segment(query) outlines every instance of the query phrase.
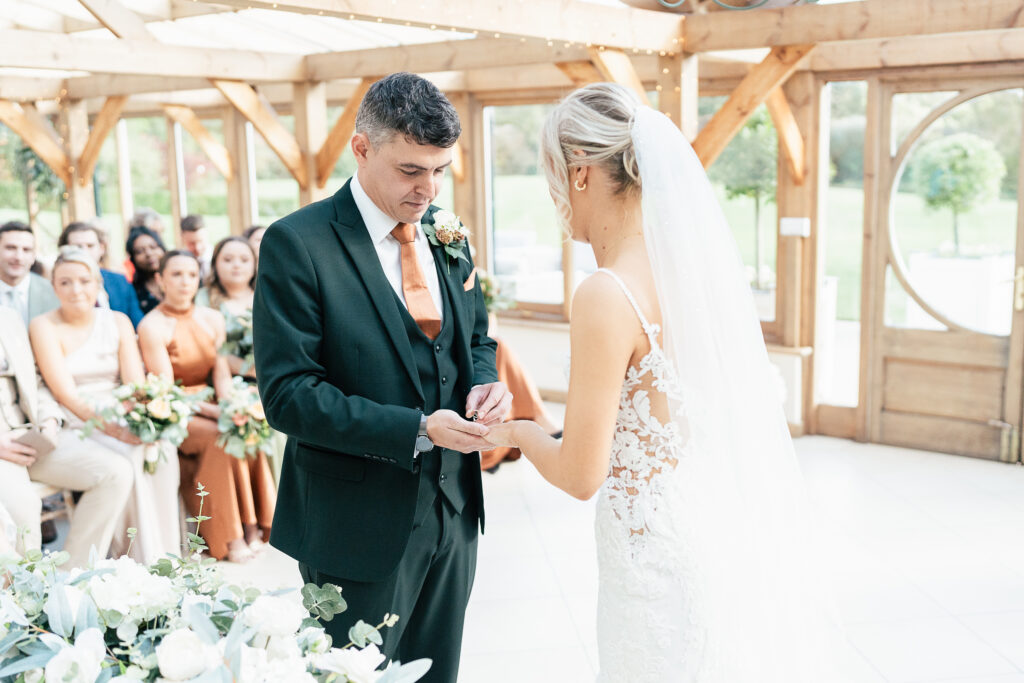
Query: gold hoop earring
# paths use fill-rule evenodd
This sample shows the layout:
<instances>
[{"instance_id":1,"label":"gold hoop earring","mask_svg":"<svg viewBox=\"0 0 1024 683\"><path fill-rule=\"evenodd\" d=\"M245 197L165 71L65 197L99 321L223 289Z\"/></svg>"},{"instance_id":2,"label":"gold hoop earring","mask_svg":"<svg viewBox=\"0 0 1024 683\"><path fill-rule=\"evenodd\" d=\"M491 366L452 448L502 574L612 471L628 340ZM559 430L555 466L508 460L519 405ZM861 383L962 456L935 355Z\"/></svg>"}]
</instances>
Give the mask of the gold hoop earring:
<instances>
[{"instance_id":1,"label":"gold hoop earring","mask_svg":"<svg viewBox=\"0 0 1024 683\"><path fill-rule=\"evenodd\" d=\"M577 179L574 183L574 188L578 191L584 191L588 185L584 182L581 186L579 179Z\"/></svg>"}]
</instances>

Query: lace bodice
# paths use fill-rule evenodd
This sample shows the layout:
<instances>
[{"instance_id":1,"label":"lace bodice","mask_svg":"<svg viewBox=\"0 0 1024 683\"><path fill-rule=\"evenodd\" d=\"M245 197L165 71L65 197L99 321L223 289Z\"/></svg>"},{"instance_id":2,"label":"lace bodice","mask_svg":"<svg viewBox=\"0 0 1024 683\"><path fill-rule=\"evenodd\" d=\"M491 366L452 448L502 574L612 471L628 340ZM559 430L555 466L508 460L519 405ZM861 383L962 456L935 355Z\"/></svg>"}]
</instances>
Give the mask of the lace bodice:
<instances>
[{"instance_id":1,"label":"lace bodice","mask_svg":"<svg viewBox=\"0 0 1024 683\"><path fill-rule=\"evenodd\" d=\"M681 412L683 397L676 371L657 340L661 330L659 325L649 323L629 289L617 274L607 269L600 269L618 283L637 314L650 345L650 350L634 365L629 365L621 390L619 408L611 451L609 475L604 485L603 494L622 527L634 558L642 550L649 530L648 516L657 510L657 500L664 480L675 470L683 456L686 439Z\"/></svg>"}]
</instances>

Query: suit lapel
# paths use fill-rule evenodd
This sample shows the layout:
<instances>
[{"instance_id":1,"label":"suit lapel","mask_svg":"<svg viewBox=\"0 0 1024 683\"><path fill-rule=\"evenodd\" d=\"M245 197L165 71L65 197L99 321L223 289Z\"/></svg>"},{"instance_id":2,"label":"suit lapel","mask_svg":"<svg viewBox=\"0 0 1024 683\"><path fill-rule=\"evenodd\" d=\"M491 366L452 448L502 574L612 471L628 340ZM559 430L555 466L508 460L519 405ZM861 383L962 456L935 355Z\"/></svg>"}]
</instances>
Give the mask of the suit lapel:
<instances>
[{"instance_id":1,"label":"suit lapel","mask_svg":"<svg viewBox=\"0 0 1024 683\"><path fill-rule=\"evenodd\" d=\"M350 187L347 183L335 196L338 220L330 223L351 258L372 302L376 309L400 359L421 398L423 393L418 371L415 366L412 348L393 295L393 289L382 269L378 255L352 196Z\"/></svg>"},{"instance_id":2,"label":"suit lapel","mask_svg":"<svg viewBox=\"0 0 1024 683\"><path fill-rule=\"evenodd\" d=\"M451 264L451 268L448 267L448 256L444 251L443 247L431 244L431 249L436 265L443 296L447 296L450 305L459 356L458 360L464 369L472 369L472 361L470 348L471 342L468 330L468 314L463 307L463 285L459 277L459 264ZM461 371L459 376L466 376Z\"/></svg>"},{"instance_id":3,"label":"suit lapel","mask_svg":"<svg viewBox=\"0 0 1024 683\"><path fill-rule=\"evenodd\" d=\"M25 348L20 335L13 334L0 337L0 344L3 348L17 385L20 408L30 423L36 423L37 379L34 358L30 350ZM14 313L18 323L21 324L20 316Z\"/></svg>"}]
</instances>

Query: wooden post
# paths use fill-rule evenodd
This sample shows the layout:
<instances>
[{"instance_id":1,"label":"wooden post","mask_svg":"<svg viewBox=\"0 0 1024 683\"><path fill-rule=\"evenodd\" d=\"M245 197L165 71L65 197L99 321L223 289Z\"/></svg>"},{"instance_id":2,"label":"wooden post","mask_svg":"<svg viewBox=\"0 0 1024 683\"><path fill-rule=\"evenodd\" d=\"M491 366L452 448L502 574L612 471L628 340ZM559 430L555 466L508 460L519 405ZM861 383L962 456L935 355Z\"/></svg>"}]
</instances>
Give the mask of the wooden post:
<instances>
[{"instance_id":1,"label":"wooden post","mask_svg":"<svg viewBox=\"0 0 1024 683\"><path fill-rule=\"evenodd\" d=\"M492 255L491 233L487 209L487 183L486 170L488 166L484 150L485 138L483 108L475 96L468 92L450 93L449 98L457 110L462 128L459 144L462 162L461 179L450 177L448 181L453 183L453 206L451 210L459 216L472 233L470 239L474 252L474 262L479 268L490 270Z\"/></svg>"},{"instance_id":2,"label":"wooden post","mask_svg":"<svg viewBox=\"0 0 1024 683\"><path fill-rule=\"evenodd\" d=\"M127 121L121 118L115 129L115 135L117 158L117 169L121 220L120 224L121 230L120 234L112 234L108 236L107 260L108 264L117 268L124 258L125 229L134 212L134 203L132 189L130 154L128 138Z\"/></svg>"},{"instance_id":3,"label":"wooden post","mask_svg":"<svg viewBox=\"0 0 1024 683\"><path fill-rule=\"evenodd\" d=\"M316 179L317 154L327 137L327 116L326 85L322 82L295 82L293 86L293 110L295 126L295 136L301 150L308 179ZM310 181L305 187L299 186L299 204L302 206L329 196L330 192L316 182Z\"/></svg>"},{"instance_id":4,"label":"wooden post","mask_svg":"<svg viewBox=\"0 0 1024 683\"><path fill-rule=\"evenodd\" d=\"M85 100L63 101L60 108L60 133L64 140L66 157L71 160L71 182L66 188L66 201L71 221L91 220L95 217L96 211L92 178L81 175L78 162L87 144L89 136L88 114Z\"/></svg>"},{"instance_id":5,"label":"wooden post","mask_svg":"<svg viewBox=\"0 0 1024 683\"><path fill-rule=\"evenodd\" d=\"M819 262L816 251L818 226L817 213L818 169L816 164L819 147L816 141L820 111L820 87L811 73L801 73L791 77L782 90L796 128L789 134L799 134L803 142L801 164L793 165L780 150L778 165L778 184L777 201L780 232L782 218L800 218L809 220L810 232L807 236L779 234L777 264L777 320L781 344L788 347L814 346L815 293L819 280L817 270ZM804 397L802 421L807 432L813 433L813 363L805 363L802 392ZM793 171L801 166L805 177L797 177Z\"/></svg>"},{"instance_id":6,"label":"wooden post","mask_svg":"<svg viewBox=\"0 0 1024 683\"><path fill-rule=\"evenodd\" d=\"M698 127L698 56L694 54L677 53L659 57L657 85L659 110L668 115L682 131L687 139L692 142L696 138Z\"/></svg>"},{"instance_id":7,"label":"wooden post","mask_svg":"<svg viewBox=\"0 0 1024 683\"><path fill-rule=\"evenodd\" d=\"M183 160L181 126L175 121L168 117L166 119L168 134L167 167L170 198L172 230L175 243L181 248L181 221L188 212L185 177Z\"/></svg>"},{"instance_id":8,"label":"wooden post","mask_svg":"<svg viewBox=\"0 0 1024 683\"><path fill-rule=\"evenodd\" d=\"M239 111L232 107L224 112L224 134L225 144L234 163L234 171L232 179L228 181L228 210L231 234L240 234L258 218L255 191L255 177L250 130L247 120Z\"/></svg>"}]
</instances>

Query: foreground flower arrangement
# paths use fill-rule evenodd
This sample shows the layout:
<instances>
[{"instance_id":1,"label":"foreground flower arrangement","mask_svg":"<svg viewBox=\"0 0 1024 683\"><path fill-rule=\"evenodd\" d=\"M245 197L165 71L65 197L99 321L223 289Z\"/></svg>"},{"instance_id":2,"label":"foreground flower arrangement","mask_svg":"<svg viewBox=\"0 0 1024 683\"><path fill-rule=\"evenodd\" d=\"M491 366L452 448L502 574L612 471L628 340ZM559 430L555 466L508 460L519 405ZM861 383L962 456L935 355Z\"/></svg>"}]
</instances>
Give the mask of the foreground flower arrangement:
<instances>
[{"instance_id":1,"label":"foreground flower arrangement","mask_svg":"<svg viewBox=\"0 0 1024 683\"><path fill-rule=\"evenodd\" d=\"M308 584L302 589L302 604L282 595L290 591L267 592L225 584L213 559L200 560L199 552L206 547L199 534L189 534L189 559L168 556L148 568L127 557L92 561L88 570L59 571L68 554L31 551L23 558L0 558L0 585L8 584L0 594L0 681L18 683L126 683L140 681L211 683L411 683L421 678L430 667L429 659L380 669L385 659L379 650L382 628L393 626L399 617L389 614L375 627L360 621L349 632L349 644L336 648L317 620L329 621L347 607L336 586ZM201 515L188 520L198 525L207 518Z\"/></svg>"}]
</instances>

